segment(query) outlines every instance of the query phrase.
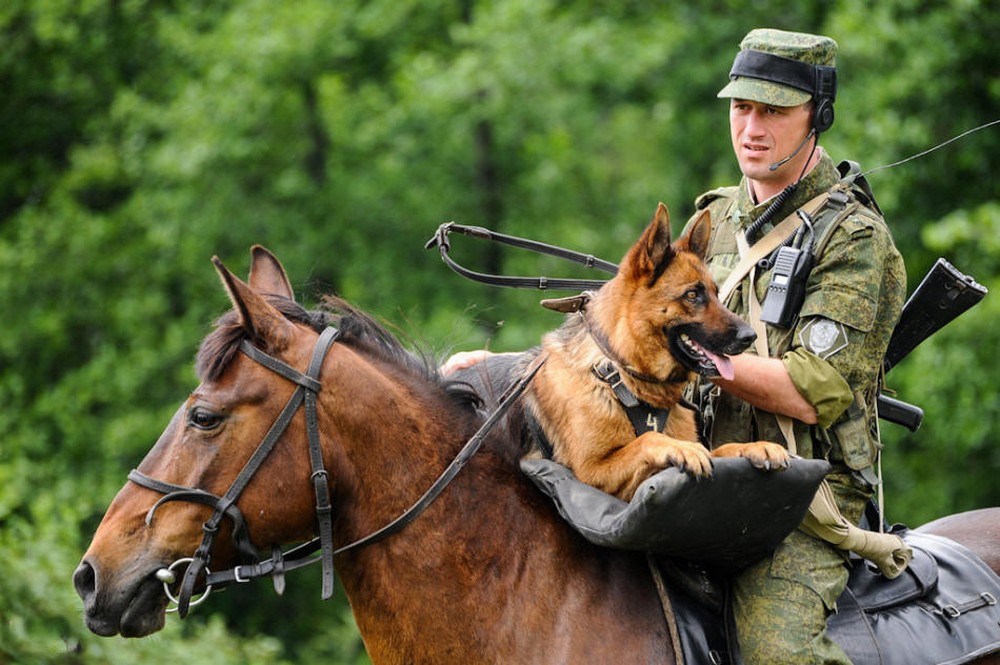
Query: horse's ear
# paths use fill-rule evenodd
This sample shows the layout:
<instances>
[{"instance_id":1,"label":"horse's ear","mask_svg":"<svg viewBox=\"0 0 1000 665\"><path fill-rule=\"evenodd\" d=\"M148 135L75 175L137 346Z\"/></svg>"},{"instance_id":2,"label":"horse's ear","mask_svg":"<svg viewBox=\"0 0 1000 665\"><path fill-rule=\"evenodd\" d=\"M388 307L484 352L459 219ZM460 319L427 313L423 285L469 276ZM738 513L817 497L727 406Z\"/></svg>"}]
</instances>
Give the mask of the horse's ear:
<instances>
[{"instance_id":1,"label":"horse's ear","mask_svg":"<svg viewBox=\"0 0 1000 665\"><path fill-rule=\"evenodd\" d=\"M268 250L260 245L254 245L251 249L251 264L248 281L250 287L260 293L280 296L294 300L294 294L291 284L283 267L276 257Z\"/></svg>"},{"instance_id":2,"label":"horse's ear","mask_svg":"<svg viewBox=\"0 0 1000 665\"><path fill-rule=\"evenodd\" d=\"M690 226L687 232L678 240L677 249L689 251L697 255L700 259L704 260L707 254L711 233L711 217L709 212L706 208Z\"/></svg>"},{"instance_id":3,"label":"horse's ear","mask_svg":"<svg viewBox=\"0 0 1000 665\"><path fill-rule=\"evenodd\" d=\"M653 218L639 239L626 255L622 263L622 268L636 280L646 279L649 283L655 281L672 259L675 254L671 245L671 236L669 214L666 206L661 202L658 206Z\"/></svg>"},{"instance_id":4,"label":"horse's ear","mask_svg":"<svg viewBox=\"0 0 1000 665\"><path fill-rule=\"evenodd\" d=\"M266 347L272 349L284 348L295 326L276 309L266 301L264 297L249 285L238 278L227 268L217 256L213 256L212 261L218 272L235 310L239 316L240 323L245 329L252 340L256 342L263 342Z\"/></svg>"}]
</instances>

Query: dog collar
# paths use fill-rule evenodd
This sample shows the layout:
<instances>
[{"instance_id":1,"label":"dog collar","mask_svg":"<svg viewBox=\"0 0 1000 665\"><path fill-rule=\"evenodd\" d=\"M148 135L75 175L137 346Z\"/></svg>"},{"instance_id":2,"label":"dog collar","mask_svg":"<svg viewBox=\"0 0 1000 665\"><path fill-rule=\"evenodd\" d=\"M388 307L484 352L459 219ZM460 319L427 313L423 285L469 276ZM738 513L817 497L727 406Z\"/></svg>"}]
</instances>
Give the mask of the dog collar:
<instances>
[{"instance_id":1,"label":"dog collar","mask_svg":"<svg viewBox=\"0 0 1000 665\"><path fill-rule=\"evenodd\" d=\"M619 369L635 379L646 383L657 384L683 383L688 380L686 369L679 378L672 374L665 378L661 378L641 372L631 367L612 349L606 336L592 325L590 319L584 311L580 311L580 315L583 319L588 332L603 354Z\"/></svg>"}]
</instances>

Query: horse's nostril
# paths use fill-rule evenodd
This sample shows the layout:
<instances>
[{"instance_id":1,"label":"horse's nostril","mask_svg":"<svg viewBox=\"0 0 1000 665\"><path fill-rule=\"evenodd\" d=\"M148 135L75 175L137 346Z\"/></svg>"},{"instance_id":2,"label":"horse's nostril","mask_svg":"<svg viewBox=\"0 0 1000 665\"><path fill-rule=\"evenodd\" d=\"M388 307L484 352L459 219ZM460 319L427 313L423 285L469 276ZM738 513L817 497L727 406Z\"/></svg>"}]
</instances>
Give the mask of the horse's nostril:
<instances>
[{"instance_id":1,"label":"horse's nostril","mask_svg":"<svg viewBox=\"0 0 1000 665\"><path fill-rule=\"evenodd\" d=\"M88 562L84 561L79 566L73 574L73 582L79 596L85 601L89 599L95 591L96 573L94 569Z\"/></svg>"}]
</instances>

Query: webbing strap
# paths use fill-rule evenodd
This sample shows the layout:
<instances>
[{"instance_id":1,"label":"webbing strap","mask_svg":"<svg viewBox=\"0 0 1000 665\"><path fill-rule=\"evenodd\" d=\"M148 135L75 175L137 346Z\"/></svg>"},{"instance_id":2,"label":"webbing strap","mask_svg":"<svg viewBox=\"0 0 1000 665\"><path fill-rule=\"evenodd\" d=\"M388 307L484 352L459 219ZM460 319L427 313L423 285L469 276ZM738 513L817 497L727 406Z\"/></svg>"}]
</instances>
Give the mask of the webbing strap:
<instances>
[{"instance_id":1,"label":"webbing strap","mask_svg":"<svg viewBox=\"0 0 1000 665\"><path fill-rule=\"evenodd\" d=\"M759 261L767 256L781 245L797 230L801 223L801 219L793 212L747 250L741 253L741 259L719 289L718 295L721 302L726 303L733 290ZM816 204L809 216L814 216L825 204L830 195L827 191L805 203L803 208ZM737 231L737 239L741 238L742 234Z\"/></svg>"}]
</instances>

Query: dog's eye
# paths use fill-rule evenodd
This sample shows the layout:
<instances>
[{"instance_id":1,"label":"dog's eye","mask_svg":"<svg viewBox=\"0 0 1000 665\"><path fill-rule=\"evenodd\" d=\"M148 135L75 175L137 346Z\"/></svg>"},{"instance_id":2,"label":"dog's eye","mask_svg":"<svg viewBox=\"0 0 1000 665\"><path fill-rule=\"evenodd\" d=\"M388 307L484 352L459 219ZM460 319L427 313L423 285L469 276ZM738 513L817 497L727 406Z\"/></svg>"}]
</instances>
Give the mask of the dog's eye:
<instances>
[{"instance_id":1,"label":"dog's eye","mask_svg":"<svg viewBox=\"0 0 1000 665\"><path fill-rule=\"evenodd\" d=\"M683 296L685 300L691 303L698 303L701 299L701 292L697 289L693 288L686 291Z\"/></svg>"}]
</instances>

